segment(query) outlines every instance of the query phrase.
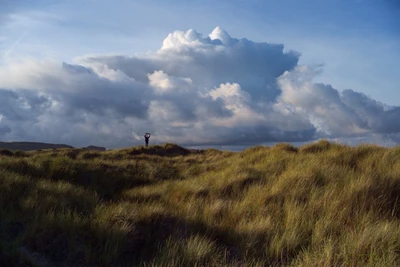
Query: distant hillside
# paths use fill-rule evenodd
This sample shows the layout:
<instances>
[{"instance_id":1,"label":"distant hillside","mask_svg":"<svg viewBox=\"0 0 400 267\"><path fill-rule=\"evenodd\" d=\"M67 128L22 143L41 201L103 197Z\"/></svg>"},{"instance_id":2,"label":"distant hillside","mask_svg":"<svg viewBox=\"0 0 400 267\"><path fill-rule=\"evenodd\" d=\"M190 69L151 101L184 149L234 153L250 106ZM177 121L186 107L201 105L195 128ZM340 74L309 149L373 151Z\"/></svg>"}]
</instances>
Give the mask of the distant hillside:
<instances>
[{"instance_id":1,"label":"distant hillside","mask_svg":"<svg viewBox=\"0 0 400 267\"><path fill-rule=\"evenodd\" d=\"M83 149L95 151L106 151L106 148L105 147L93 146L86 146L88 147L84 147Z\"/></svg>"},{"instance_id":2,"label":"distant hillside","mask_svg":"<svg viewBox=\"0 0 400 267\"><path fill-rule=\"evenodd\" d=\"M51 144L47 143L27 142L0 142L0 149L3 148L11 150L16 150L27 151L45 149L66 148L75 148L73 147L68 145L62 144Z\"/></svg>"}]
</instances>

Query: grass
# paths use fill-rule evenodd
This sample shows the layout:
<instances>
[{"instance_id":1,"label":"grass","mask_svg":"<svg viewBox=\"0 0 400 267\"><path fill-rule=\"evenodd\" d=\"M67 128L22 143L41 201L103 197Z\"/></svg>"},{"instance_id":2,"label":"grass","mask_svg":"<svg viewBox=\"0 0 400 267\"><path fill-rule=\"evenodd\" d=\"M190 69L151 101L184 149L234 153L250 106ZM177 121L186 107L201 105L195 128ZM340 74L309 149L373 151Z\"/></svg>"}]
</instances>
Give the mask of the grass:
<instances>
[{"instance_id":1,"label":"grass","mask_svg":"<svg viewBox=\"0 0 400 267\"><path fill-rule=\"evenodd\" d=\"M64 149L30 152L0 151L0 266L400 266L400 148L383 148L371 145L353 147L321 141L296 148L288 144L279 144L273 147L253 147L239 153L211 150L193 151L171 144L146 148L141 147L93 153L83 149Z\"/></svg>"}]
</instances>

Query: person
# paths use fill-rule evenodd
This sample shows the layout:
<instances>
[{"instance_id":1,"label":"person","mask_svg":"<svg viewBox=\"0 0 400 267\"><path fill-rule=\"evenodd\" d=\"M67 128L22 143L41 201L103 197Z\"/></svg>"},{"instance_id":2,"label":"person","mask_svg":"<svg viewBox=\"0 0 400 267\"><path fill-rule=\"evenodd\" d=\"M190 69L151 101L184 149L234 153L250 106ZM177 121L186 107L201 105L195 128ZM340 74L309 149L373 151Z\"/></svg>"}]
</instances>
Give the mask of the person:
<instances>
[{"instance_id":1,"label":"person","mask_svg":"<svg viewBox=\"0 0 400 267\"><path fill-rule=\"evenodd\" d=\"M144 135L145 139L146 147L148 147L149 139L151 135L150 133L147 133Z\"/></svg>"}]
</instances>

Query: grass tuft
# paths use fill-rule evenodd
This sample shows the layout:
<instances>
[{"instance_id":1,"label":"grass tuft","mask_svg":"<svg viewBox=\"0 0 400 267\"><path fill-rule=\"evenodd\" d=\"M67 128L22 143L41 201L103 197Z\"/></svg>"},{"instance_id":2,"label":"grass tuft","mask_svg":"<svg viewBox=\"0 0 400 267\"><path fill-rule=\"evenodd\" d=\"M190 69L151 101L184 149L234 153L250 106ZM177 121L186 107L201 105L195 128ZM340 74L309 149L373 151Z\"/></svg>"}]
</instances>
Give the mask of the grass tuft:
<instances>
[{"instance_id":1,"label":"grass tuft","mask_svg":"<svg viewBox=\"0 0 400 267\"><path fill-rule=\"evenodd\" d=\"M9 157L14 156L14 153L11 151L7 149L0 149L0 156L7 156Z\"/></svg>"}]
</instances>

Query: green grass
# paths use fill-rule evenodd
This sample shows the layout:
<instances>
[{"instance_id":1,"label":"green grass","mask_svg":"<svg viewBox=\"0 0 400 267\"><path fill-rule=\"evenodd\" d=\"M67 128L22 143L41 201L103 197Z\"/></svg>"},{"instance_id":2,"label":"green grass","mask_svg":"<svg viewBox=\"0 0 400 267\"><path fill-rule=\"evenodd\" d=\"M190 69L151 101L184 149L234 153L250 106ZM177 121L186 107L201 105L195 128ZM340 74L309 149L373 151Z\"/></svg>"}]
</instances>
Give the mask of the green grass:
<instances>
[{"instance_id":1,"label":"green grass","mask_svg":"<svg viewBox=\"0 0 400 267\"><path fill-rule=\"evenodd\" d=\"M56 151L14 152L0 150L0 266L144 266L400 266L400 148L383 148L371 145L353 147L321 141L296 148L288 144L279 144L273 147L257 146L238 153L213 150L193 151L171 144L146 148L141 147L101 152L93 152L82 149L60 149Z\"/></svg>"}]
</instances>

